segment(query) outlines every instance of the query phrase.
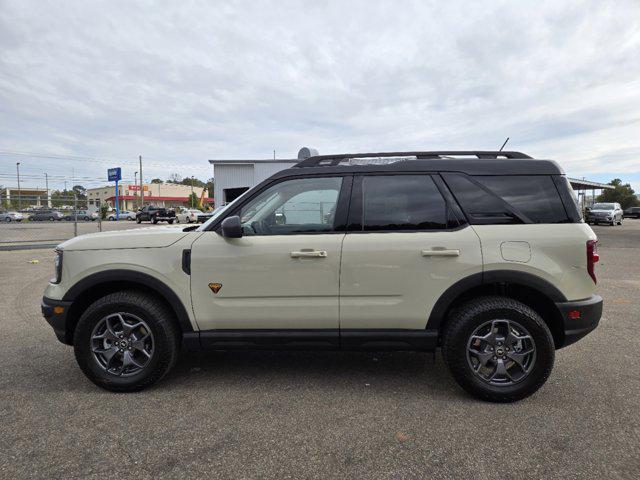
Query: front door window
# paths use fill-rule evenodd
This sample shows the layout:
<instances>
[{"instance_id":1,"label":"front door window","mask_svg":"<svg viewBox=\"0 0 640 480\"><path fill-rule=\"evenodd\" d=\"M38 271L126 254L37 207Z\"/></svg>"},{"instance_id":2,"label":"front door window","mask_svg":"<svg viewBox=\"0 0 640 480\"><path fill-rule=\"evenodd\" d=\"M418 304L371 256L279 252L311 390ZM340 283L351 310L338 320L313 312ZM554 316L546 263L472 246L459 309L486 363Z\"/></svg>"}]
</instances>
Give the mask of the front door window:
<instances>
[{"instance_id":1,"label":"front door window","mask_svg":"<svg viewBox=\"0 0 640 480\"><path fill-rule=\"evenodd\" d=\"M306 233L330 232L334 231L335 212L342 181L342 177L326 177L324 178L310 178L290 180L278 183L268 188L245 205L239 213L245 235L282 235Z\"/></svg>"}]
</instances>

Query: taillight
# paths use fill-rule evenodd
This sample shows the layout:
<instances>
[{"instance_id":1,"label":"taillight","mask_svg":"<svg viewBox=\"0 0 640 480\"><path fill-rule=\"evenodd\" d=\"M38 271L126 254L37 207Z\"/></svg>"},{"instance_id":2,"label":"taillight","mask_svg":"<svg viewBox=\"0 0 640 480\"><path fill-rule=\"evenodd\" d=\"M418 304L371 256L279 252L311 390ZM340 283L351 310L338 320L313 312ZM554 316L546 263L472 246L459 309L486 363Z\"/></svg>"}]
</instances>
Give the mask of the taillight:
<instances>
[{"instance_id":1,"label":"taillight","mask_svg":"<svg viewBox=\"0 0 640 480\"><path fill-rule=\"evenodd\" d=\"M587 269L589 274L595 283L597 283L595 272L595 265L599 260L599 256L597 252L597 240L589 240L586 242L587 260Z\"/></svg>"}]
</instances>

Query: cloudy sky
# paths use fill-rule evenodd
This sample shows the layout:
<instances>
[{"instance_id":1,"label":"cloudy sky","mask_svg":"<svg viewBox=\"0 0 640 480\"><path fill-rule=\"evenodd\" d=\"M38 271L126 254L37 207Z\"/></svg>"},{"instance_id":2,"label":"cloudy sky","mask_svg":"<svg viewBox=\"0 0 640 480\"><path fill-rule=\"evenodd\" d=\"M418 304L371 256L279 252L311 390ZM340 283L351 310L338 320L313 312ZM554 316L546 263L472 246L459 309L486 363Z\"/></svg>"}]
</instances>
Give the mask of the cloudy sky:
<instances>
[{"instance_id":1,"label":"cloudy sky","mask_svg":"<svg viewBox=\"0 0 640 480\"><path fill-rule=\"evenodd\" d=\"M640 191L640 1L545 2L311 1L236 2L192 1L0 1L0 184L13 185L16 161L32 186L43 185L43 171L57 181L74 176L87 185L99 184L108 166L122 166L125 178L133 179L138 154L144 157L145 180L175 172L183 176L210 177L210 158L247 158L294 157L301 146L315 147L322 153L408 149L496 149L510 136L508 148L559 161L570 175L603 181L619 176Z\"/></svg>"}]
</instances>

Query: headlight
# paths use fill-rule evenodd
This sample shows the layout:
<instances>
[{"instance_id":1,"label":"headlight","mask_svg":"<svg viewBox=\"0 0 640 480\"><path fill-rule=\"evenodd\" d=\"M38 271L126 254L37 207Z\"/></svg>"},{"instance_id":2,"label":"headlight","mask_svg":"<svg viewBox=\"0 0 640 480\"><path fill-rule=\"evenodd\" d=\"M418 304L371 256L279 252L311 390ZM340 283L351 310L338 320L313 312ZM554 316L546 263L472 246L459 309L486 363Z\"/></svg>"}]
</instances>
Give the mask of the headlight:
<instances>
[{"instance_id":1,"label":"headlight","mask_svg":"<svg viewBox=\"0 0 640 480\"><path fill-rule=\"evenodd\" d=\"M60 283L61 279L62 272L63 254L63 250L57 248L55 251L56 256L54 261L55 269L55 277L50 280L50 282L56 284Z\"/></svg>"}]
</instances>

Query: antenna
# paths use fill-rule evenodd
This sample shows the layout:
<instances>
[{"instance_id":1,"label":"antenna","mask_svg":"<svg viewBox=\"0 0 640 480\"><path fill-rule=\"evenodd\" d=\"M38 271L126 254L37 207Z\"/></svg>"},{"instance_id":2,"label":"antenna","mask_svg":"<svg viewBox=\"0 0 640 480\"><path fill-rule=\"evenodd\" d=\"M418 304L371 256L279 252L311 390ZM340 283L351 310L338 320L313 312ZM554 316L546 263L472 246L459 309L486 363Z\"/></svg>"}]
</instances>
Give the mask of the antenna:
<instances>
[{"instance_id":1,"label":"antenna","mask_svg":"<svg viewBox=\"0 0 640 480\"><path fill-rule=\"evenodd\" d=\"M500 151L502 151L505 146L509 140L509 137L506 138L506 139L499 150Z\"/></svg>"}]
</instances>

